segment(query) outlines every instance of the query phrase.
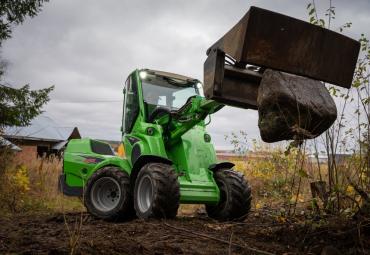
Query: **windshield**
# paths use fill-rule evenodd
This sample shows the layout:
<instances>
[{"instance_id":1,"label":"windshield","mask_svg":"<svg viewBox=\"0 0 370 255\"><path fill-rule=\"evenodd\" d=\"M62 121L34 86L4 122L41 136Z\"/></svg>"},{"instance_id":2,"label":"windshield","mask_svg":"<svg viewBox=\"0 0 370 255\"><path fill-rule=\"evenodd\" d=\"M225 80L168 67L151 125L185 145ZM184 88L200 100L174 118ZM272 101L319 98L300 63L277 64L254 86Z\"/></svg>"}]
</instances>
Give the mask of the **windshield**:
<instances>
[{"instance_id":1,"label":"windshield","mask_svg":"<svg viewBox=\"0 0 370 255\"><path fill-rule=\"evenodd\" d=\"M203 96L202 87L200 83L189 83L185 84L173 82L172 80L160 79L157 78L155 79L142 80L142 85L144 100L147 104L151 105L160 106L168 108L172 110L176 110L183 106L187 101L189 97L196 95Z\"/></svg>"}]
</instances>

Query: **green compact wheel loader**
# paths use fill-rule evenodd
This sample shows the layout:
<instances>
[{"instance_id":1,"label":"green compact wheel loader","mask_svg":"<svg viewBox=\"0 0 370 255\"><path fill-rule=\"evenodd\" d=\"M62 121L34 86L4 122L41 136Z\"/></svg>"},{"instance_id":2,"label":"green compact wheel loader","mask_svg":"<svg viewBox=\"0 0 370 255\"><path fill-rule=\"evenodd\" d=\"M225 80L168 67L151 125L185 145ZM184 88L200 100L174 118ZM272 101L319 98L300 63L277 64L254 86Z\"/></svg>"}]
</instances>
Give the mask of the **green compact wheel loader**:
<instances>
[{"instance_id":1,"label":"green compact wheel loader","mask_svg":"<svg viewBox=\"0 0 370 255\"><path fill-rule=\"evenodd\" d=\"M159 217L168 218L175 217L180 203L205 204L208 214L216 219L229 220L245 218L251 206L251 188L241 173L232 170L233 164L228 162L217 162L216 154L209 135L205 128L208 115L222 108L224 105L204 98L202 84L198 80L179 75L144 69L146 70L135 70L128 78L123 89L124 101L122 124L123 140L126 156L125 160L115 155L108 144L86 138L71 140L64 153L64 193L72 195L81 195L84 187L84 199L87 210L95 216L106 219L121 217L130 217L135 214L141 218Z\"/></svg>"},{"instance_id":2,"label":"green compact wheel loader","mask_svg":"<svg viewBox=\"0 0 370 255\"><path fill-rule=\"evenodd\" d=\"M210 115L220 110L226 105L257 110L260 84L267 69L284 74L289 73L289 86L302 76L331 83L346 88L350 87L359 49L359 43L342 35L287 16L252 6L248 13L227 33L211 47L207 50L208 57L204 65L204 84L196 79L176 74L146 69L135 70L128 76L123 89L122 141L125 151L126 158L117 157L108 144L88 138L70 140L64 152L63 165L63 172L60 178L60 188L65 195L82 196L88 212L97 217L109 220L128 219L136 216L140 218L172 218L176 216L179 204L204 204L209 217L219 220L244 220L251 207L251 188L244 176L233 169L234 164L230 162L218 162L210 134L205 129L211 120Z\"/></svg>"}]
</instances>

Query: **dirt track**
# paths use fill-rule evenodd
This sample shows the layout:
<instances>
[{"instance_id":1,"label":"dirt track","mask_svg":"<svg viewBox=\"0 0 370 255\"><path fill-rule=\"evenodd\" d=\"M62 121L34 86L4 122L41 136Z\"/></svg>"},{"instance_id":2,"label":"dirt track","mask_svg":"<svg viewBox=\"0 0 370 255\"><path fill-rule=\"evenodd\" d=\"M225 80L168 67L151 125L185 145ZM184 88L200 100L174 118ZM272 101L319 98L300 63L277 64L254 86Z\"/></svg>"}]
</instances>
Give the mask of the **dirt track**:
<instances>
[{"instance_id":1,"label":"dirt track","mask_svg":"<svg viewBox=\"0 0 370 255\"><path fill-rule=\"evenodd\" d=\"M359 242L357 226L355 222L346 222L338 225L337 220L332 219L324 226L313 228L313 224L305 225L299 221L292 223L283 223L275 221L275 217L259 212L258 214L252 213L245 223L218 223L206 217L179 217L175 220L160 221L154 220L145 222L140 220L121 223L112 223L94 219L84 213L79 244L76 248L76 254L195 254L263 254L255 250L259 250L274 254L320 254L324 247L330 245L338 248L344 254L370 254L370 229L365 227L361 229L361 242ZM18 216L11 219L0 219L0 253L43 254L70 254L70 239L62 213L48 216L35 215L29 216ZM74 221L79 219L79 213L65 215L73 233Z\"/></svg>"}]
</instances>

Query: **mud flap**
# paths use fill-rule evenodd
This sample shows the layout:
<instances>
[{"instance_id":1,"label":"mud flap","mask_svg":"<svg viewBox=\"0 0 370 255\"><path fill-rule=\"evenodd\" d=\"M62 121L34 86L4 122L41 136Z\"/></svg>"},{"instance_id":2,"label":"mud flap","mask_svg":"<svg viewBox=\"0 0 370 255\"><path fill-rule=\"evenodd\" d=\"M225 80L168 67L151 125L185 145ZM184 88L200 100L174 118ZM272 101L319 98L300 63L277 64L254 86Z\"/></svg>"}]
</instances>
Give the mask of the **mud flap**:
<instances>
[{"instance_id":1,"label":"mud flap","mask_svg":"<svg viewBox=\"0 0 370 255\"><path fill-rule=\"evenodd\" d=\"M228 169L228 170L234 167L235 165L234 163L228 162L220 162L216 164L211 164L208 169L212 171L213 172L214 172L220 169Z\"/></svg>"},{"instance_id":2,"label":"mud flap","mask_svg":"<svg viewBox=\"0 0 370 255\"><path fill-rule=\"evenodd\" d=\"M65 174L61 174L59 177L58 187L60 192L67 196L76 196L80 197L83 196L83 188L81 187L75 187L69 186L66 182L66 176Z\"/></svg>"}]
</instances>

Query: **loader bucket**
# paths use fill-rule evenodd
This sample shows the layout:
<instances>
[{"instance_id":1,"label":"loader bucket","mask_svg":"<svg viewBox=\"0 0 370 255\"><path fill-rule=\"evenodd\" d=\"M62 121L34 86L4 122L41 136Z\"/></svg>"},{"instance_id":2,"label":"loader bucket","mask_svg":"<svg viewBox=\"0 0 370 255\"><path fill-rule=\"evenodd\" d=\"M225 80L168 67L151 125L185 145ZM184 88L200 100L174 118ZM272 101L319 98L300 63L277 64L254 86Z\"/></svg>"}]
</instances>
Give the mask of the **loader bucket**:
<instances>
[{"instance_id":1,"label":"loader bucket","mask_svg":"<svg viewBox=\"0 0 370 255\"><path fill-rule=\"evenodd\" d=\"M357 59L359 53L360 43L339 33L290 17L252 6L245 16L228 32L212 46L207 51L208 57L204 65L204 79L205 93L208 98L217 100L237 107L257 109L257 99L259 83L264 70L269 69L280 71L330 83L345 88L350 88ZM249 65L257 66L259 70L248 70Z\"/></svg>"},{"instance_id":2,"label":"loader bucket","mask_svg":"<svg viewBox=\"0 0 370 255\"><path fill-rule=\"evenodd\" d=\"M350 88L360 48L360 43L352 39L337 33L309 23L256 7L251 7L247 14L228 32L206 51L208 56L204 64L204 91L206 97L228 105L258 110L259 118L258 124L262 139L266 142L273 142L292 139L299 140L314 138L321 134L331 126L337 117L337 110L334 101L321 81L330 83L345 88Z\"/></svg>"}]
</instances>

